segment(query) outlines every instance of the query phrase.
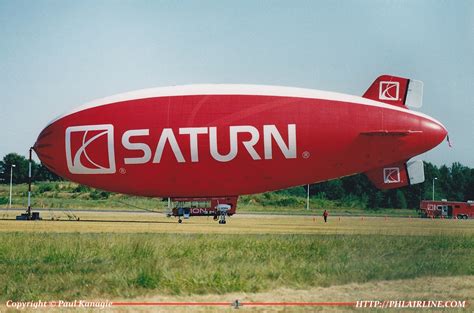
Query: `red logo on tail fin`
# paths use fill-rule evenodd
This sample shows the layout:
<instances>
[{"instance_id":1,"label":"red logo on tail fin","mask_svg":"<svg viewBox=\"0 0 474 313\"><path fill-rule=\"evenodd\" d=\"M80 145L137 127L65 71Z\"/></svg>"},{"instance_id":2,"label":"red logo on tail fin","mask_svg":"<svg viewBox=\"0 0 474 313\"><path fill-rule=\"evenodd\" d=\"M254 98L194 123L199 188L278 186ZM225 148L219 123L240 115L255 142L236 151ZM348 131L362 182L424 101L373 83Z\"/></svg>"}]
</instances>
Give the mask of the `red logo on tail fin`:
<instances>
[{"instance_id":1,"label":"red logo on tail fin","mask_svg":"<svg viewBox=\"0 0 474 313\"><path fill-rule=\"evenodd\" d=\"M400 183L401 179L400 178L400 170L398 167L395 167L391 168L384 168L384 183L389 184L396 183Z\"/></svg>"},{"instance_id":2,"label":"red logo on tail fin","mask_svg":"<svg viewBox=\"0 0 474 313\"><path fill-rule=\"evenodd\" d=\"M400 84L399 82L391 81L380 81L379 88L379 99L382 100L395 100L393 101L399 100L399 94Z\"/></svg>"}]
</instances>

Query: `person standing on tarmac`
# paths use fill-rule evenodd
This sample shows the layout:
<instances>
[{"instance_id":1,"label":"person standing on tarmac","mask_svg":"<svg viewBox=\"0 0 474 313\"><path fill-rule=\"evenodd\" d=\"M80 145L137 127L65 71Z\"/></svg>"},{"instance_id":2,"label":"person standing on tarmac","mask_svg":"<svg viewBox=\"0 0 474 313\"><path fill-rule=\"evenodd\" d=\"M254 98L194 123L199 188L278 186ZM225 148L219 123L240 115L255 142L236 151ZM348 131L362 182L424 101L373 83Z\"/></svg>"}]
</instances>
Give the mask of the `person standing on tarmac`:
<instances>
[{"instance_id":1,"label":"person standing on tarmac","mask_svg":"<svg viewBox=\"0 0 474 313\"><path fill-rule=\"evenodd\" d=\"M326 223L327 222L328 212L327 210L324 210L323 214L324 222Z\"/></svg>"}]
</instances>

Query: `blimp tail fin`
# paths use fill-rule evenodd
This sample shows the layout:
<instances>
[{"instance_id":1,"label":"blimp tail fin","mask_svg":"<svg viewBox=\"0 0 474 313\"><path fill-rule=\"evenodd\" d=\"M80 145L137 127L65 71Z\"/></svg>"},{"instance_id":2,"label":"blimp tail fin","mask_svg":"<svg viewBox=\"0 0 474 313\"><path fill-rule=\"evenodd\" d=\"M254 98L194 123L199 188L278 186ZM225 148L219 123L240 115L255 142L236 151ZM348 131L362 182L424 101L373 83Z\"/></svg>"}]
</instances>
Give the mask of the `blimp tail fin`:
<instances>
[{"instance_id":1,"label":"blimp tail fin","mask_svg":"<svg viewBox=\"0 0 474 313\"><path fill-rule=\"evenodd\" d=\"M420 81L388 75L382 75L377 78L363 95L363 97L369 99L405 108L408 107L418 108L422 106L423 88L423 83Z\"/></svg>"},{"instance_id":2,"label":"blimp tail fin","mask_svg":"<svg viewBox=\"0 0 474 313\"><path fill-rule=\"evenodd\" d=\"M372 170L365 173L369 179L377 188L385 190L403 187L408 185L412 185L424 182L425 178L424 173L423 161L419 160L408 160L410 161L396 163Z\"/></svg>"}]
</instances>

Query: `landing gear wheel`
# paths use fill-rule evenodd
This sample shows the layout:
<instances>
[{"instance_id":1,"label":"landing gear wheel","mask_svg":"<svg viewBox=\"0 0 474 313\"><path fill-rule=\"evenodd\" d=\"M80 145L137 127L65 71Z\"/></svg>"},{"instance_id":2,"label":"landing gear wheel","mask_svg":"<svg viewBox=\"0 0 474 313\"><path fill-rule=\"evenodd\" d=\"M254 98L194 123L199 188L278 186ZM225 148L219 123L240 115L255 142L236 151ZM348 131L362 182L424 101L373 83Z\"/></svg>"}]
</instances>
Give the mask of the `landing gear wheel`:
<instances>
[{"instance_id":1,"label":"landing gear wheel","mask_svg":"<svg viewBox=\"0 0 474 313\"><path fill-rule=\"evenodd\" d=\"M179 218L178 223L180 223L181 225L182 221L181 218L180 220Z\"/></svg>"},{"instance_id":2,"label":"landing gear wheel","mask_svg":"<svg viewBox=\"0 0 474 313\"><path fill-rule=\"evenodd\" d=\"M225 214L221 214L219 217L219 221L218 219L219 224L226 224L226 216Z\"/></svg>"}]
</instances>

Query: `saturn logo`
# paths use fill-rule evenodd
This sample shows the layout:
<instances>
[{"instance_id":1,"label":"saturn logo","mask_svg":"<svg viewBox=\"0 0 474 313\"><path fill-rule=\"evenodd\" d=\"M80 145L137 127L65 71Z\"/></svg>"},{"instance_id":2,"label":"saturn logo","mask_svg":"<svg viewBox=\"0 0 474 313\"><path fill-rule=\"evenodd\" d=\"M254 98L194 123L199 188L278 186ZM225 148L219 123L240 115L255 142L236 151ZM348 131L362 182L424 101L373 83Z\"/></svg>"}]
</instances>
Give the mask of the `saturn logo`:
<instances>
[{"instance_id":1,"label":"saturn logo","mask_svg":"<svg viewBox=\"0 0 474 313\"><path fill-rule=\"evenodd\" d=\"M379 99L382 100L395 100L395 101L399 99L399 89L400 85L399 82L389 81L381 81L379 87Z\"/></svg>"},{"instance_id":2,"label":"saturn logo","mask_svg":"<svg viewBox=\"0 0 474 313\"><path fill-rule=\"evenodd\" d=\"M104 124L102 125L94 125L76 126L68 127L66 130L65 144L67 165L71 174L112 174L116 172L114 150L113 124Z\"/></svg>"},{"instance_id":3,"label":"saturn logo","mask_svg":"<svg viewBox=\"0 0 474 313\"><path fill-rule=\"evenodd\" d=\"M400 183L400 170L398 167L395 167L391 168L384 168L384 183L389 184L396 183Z\"/></svg>"}]
</instances>

